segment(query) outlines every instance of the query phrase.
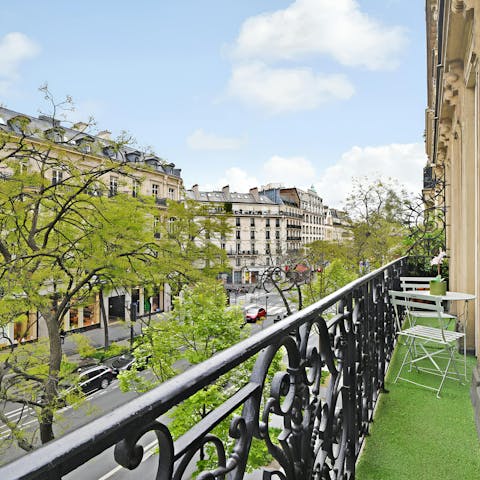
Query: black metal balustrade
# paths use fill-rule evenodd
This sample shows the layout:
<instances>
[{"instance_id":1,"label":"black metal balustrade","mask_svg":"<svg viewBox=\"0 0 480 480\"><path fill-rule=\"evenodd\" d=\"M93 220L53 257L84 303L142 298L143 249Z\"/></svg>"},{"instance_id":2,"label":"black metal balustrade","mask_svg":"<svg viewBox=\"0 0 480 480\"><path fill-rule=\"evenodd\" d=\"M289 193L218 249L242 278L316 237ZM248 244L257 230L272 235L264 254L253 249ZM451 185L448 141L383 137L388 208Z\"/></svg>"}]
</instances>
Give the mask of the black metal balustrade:
<instances>
[{"instance_id":1,"label":"black metal balustrade","mask_svg":"<svg viewBox=\"0 0 480 480\"><path fill-rule=\"evenodd\" d=\"M220 478L239 479L243 477L253 436L263 440L281 468L264 472L263 479L354 479L355 464L365 436L368 432L377 399L384 386L385 373L395 344L395 326L392 310L388 302L388 289L399 288L399 276L405 273L407 258L401 258L355 281L311 306L294 314L170 380L160 386L104 416L0 469L0 479L58 479L115 444L115 460L126 468L135 469L142 459L143 449L136 443L146 432L155 431L159 444L157 479L181 479L187 465L205 444L213 444L218 454L218 468L212 472L203 472L198 478L202 480ZM257 354L257 359L249 380L223 404L204 418L182 437L174 442L167 427L157 419L179 403ZM240 408L242 412L231 420L230 434L235 440L234 452L227 454L221 440L210 433L213 428ZM285 353L286 370L274 374L268 392L264 392L267 373L273 358L280 349ZM274 439L270 426L274 418L283 425L282 433ZM330 374L330 381L324 391L320 389L322 369Z\"/></svg>"}]
</instances>

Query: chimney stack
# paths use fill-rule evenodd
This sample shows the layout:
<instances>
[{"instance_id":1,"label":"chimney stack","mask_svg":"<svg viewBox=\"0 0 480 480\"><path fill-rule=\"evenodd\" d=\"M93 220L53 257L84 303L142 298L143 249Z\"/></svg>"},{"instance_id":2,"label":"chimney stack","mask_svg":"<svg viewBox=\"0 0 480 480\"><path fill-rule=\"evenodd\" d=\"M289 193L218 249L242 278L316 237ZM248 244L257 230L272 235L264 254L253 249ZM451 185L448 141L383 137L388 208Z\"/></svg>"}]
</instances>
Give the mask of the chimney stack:
<instances>
[{"instance_id":1,"label":"chimney stack","mask_svg":"<svg viewBox=\"0 0 480 480\"><path fill-rule=\"evenodd\" d=\"M260 195L259 197L258 187L254 187L249 190L250 194L254 197L255 201L260 201Z\"/></svg>"},{"instance_id":2,"label":"chimney stack","mask_svg":"<svg viewBox=\"0 0 480 480\"><path fill-rule=\"evenodd\" d=\"M83 122L78 122L73 125L73 129L79 131L79 132L83 132L87 129L89 125L87 123Z\"/></svg>"},{"instance_id":3,"label":"chimney stack","mask_svg":"<svg viewBox=\"0 0 480 480\"><path fill-rule=\"evenodd\" d=\"M111 132L108 130L103 130L99 132L98 132L96 136L104 140L111 140Z\"/></svg>"},{"instance_id":4,"label":"chimney stack","mask_svg":"<svg viewBox=\"0 0 480 480\"><path fill-rule=\"evenodd\" d=\"M196 184L192 186L192 190L194 195L194 199L196 200L199 199L200 195L199 192L199 188L198 184Z\"/></svg>"}]
</instances>

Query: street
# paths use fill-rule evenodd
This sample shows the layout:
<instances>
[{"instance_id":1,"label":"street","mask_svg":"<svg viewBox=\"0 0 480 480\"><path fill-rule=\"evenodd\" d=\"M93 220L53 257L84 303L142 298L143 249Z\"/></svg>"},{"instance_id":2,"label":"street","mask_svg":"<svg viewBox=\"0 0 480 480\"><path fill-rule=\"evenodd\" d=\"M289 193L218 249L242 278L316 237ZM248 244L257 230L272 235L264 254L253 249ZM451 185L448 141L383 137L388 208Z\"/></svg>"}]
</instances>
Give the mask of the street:
<instances>
[{"instance_id":1,"label":"street","mask_svg":"<svg viewBox=\"0 0 480 480\"><path fill-rule=\"evenodd\" d=\"M263 291L256 290L254 293L244 293L240 294L234 293L230 293L230 305L233 306L237 305L246 308L253 306L263 307L267 312L267 318L275 319L279 316L283 319L286 315L286 308L279 294L275 292L267 293ZM297 306L290 302L290 306L292 312L297 310Z\"/></svg>"},{"instance_id":2,"label":"street","mask_svg":"<svg viewBox=\"0 0 480 480\"><path fill-rule=\"evenodd\" d=\"M141 465L132 472L121 467L115 462L113 452L114 447L108 449L65 477L72 480L89 479L101 480L138 478L143 475L147 478L153 478L157 467L158 457L154 453L157 445L155 433L148 433L139 442L145 449L143 460ZM91 421L95 418L107 413L138 396L135 392L121 392L119 388L119 382L115 379L106 389L97 391L87 397L83 405L75 408L68 406L58 411L58 417L54 426L54 431L57 438ZM253 305L261 306L267 310L267 318L250 326L252 334L272 324L279 318L284 318L286 311L282 301L278 294L260 292L251 294L237 295L236 302L232 306L236 305L246 308ZM32 430L38 428L37 420L33 411L28 411L17 404L9 404L5 409L5 415L12 421L17 421L21 418L21 424ZM17 447L10 447L2 456L1 463L5 463L25 455L24 451ZM8 430L3 424L0 430L0 440L8 435ZM168 423L169 419L165 417L159 420ZM143 373L149 375L148 371Z\"/></svg>"}]
</instances>

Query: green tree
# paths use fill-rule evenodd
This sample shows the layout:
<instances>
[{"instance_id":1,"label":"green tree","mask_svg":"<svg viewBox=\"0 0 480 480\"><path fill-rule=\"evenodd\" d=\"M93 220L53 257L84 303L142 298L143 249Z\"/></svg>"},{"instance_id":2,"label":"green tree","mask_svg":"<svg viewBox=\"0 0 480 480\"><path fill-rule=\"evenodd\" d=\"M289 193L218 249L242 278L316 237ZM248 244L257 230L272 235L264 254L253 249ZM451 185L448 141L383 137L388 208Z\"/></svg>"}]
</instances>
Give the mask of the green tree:
<instances>
[{"instance_id":1,"label":"green tree","mask_svg":"<svg viewBox=\"0 0 480 480\"><path fill-rule=\"evenodd\" d=\"M132 139L123 133L117 141L109 141L106 147L88 135L88 131L67 130L59 125L56 116L63 107L71 105L71 99L56 104L46 86L43 90L52 107L51 127L44 131L36 130L28 117L18 116L10 120L11 129L0 129L0 317L0 330L12 323L19 325L18 343L28 338L29 316L37 314L46 327L48 339L47 375L31 378L29 370L15 364L14 350L6 354L3 365L5 375L0 377L0 384L14 369L16 378L29 378L30 391L11 397L12 388L0 388L2 401L16 401L28 407L40 395L43 401L36 406L41 443L53 439L53 423L62 393L62 348L60 335L64 317L72 305L87 305L93 295L100 295L102 318L106 319L102 292L116 287L157 286L168 281L176 292L185 284L212 276L225 268L226 255L212 240L228 231L224 214L217 215L193 202L168 202L167 208L157 205L152 196L133 196L130 191L132 180L141 181L142 170L133 169L121 153ZM21 435L21 422L17 422L11 436L18 439ZM33 447L22 441L21 446L26 449ZM116 179L116 187L112 189L111 177ZM104 154L105 147L114 155Z\"/></svg>"},{"instance_id":2,"label":"green tree","mask_svg":"<svg viewBox=\"0 0 480 480\"><path fill-rule=\"evenodd\" d=\"M72 304L85 302L98 288L99 279L107 286L129 286L146 282L160 281L157 266L159 261L158 246L153 234L153 218L158 210L151 199L137 198L120 191L112 199L108 194L109 190L108 179L113 175L126 182L133 173L127 162L111 160L104 155L100 161L92 159L91 155L74 149L60 137L32 129L27 119L17 117L14 131L0 131L0 255L2 259L0 267L0 328L19 321L31 312L37 312L45 324L48 335L48 375L36 378L35 394L42 390L42 401L37 410L41 443L53 439L53 418L58 405L62 350L60 335L63 319ZM33 379L14 362L14 352L6 356L3 369L15 369L15 375ZM31 404L32 394L19 395L15 392L15 401L27 405ZM110 144L115 151L121 149L124 145L122 140ZM9 389L1 389L4 400L10 401ZM58 129L56 121L52 117L52 130Z\"/></svg>"},{"instance_id":3,"label":"green tree","mask_svg":"<svg viewBox=\"0 0 480 480\"><path fill-rule=\"evenodd\" d=\"M407 234L411 199L403 188L391 179L387 180L376 179L370 182L366 177L353 179L353 189L346 202L346 207L350 220L350 228L353 239L351 243L354 257L358 262L368 261L372 267L377 267L405 252L404 240Z\"/></svg>"},{"instance_id":4,"label":"green tree","mask_svg":"<svg viewBox=\"0 0 480 480\"><path fill-rule=\"evenodd\" d=\"M341 288L358 277L358 270L350 265L340 258L335 258L333 261L316 273L314 280L305 286L304 291L304 301L305 305L310 305Z\"/></svg>"},{"instance_id":5,"label":"green tree","mask_svg":"<svg viewBox=\"0 0 480 480\"><path fill-rule=\"evenodd\" d=\"M145 376L139 375L136 367L119 375L120 385L123 390L133 390L144 392L177 374L188 365L198 364L210 358L218 352L238 343L249 334L249 329L243 329L243 315L241 309L236 307L226 308L227 297L223 286L218 281L200 281L196 285L184 287L180 296L174 300L174 310L162 321L151 325L137 341L134 352L139 366L143 368L148 357L148 364L154 375L154 380L148 380ZM175 439L180 437L209 413L220 405L235 391L248 380L254 359L240 365L213 384L199 391L174 408L169 414L173 421L168 425ZM208 447L202 450L199 465L200 469L215 467L215 449ZM229 420L222 423L212 432L222 438L225 445L234 445L228 435ZM251 458L262 466L268 456L258 453L265 450L261 442L256 442ZM280 368L281 354L272 365L272 371L276 371Z\"/></svg>"},{"instance_id":6,"label":"green tree","mask_svg":"<svg viewBox=\"0 0 480 480\"><path fill-rule=\"evenodd\" d=\"M172 290L172 295L177 296L184 286L196 283L206 278L213 278L228 267L228 261L225 251L218 246L221 237L228 235L232 229L228 223L228 217L232 214L222 211L212 211L210 206L186 199L181 202L169 201L167 211L158 226L159 244L159 254L161 259L162 269Z\"/></svg>"}]
</instances>

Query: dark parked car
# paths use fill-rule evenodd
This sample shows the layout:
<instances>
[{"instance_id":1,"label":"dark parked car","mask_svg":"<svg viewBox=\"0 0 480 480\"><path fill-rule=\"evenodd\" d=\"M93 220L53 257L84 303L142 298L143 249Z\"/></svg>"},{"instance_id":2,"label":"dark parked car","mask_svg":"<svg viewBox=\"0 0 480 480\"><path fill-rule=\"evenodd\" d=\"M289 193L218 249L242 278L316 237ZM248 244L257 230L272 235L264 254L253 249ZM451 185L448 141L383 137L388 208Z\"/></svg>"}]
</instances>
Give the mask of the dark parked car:
<instances>
[{"instance_id":1,"label":"dark parked car","mask_svg":"<svg viewBox=\"0 0 480 480\"><path fill-rule=\"evenodd\" d=\"M267 314L266 310L264 308L255 306L256 307L251 307L246 310L245 317L245 321L249 323L253 323L259 320L266 318Z\"/></svg>"},{"instance_id":2,"label":"dark parked car","mask_svg":"<svg viewBox=\"0 0 480 480\"><path fill-rule=\"evenodd\" d=\"M95 390L108 388L107 387L115 377L113 369L105 365L94 365L96 366L82 367L76 370L79 375L79 385L83 392L87 393Z\"/></svg>"}]
</instances>

